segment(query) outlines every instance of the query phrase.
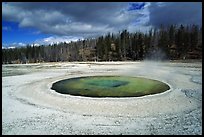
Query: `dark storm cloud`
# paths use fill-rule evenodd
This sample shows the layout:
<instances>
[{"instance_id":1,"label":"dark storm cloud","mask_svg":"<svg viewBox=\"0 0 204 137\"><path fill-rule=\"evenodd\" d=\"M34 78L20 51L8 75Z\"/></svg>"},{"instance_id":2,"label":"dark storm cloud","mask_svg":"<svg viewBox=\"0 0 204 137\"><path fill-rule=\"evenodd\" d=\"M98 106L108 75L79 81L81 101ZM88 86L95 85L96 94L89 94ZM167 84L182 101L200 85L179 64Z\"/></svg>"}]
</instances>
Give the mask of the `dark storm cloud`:
<instances>
[{"instance_id":1,"label":"dark storm cloud","mask_svg":"<svg viewBox=\"0 0 204 137\"><path fill-rule=\"evenodd\" d=\"M163 25L178 24L194 24L201 25L202 23L202 3L200 2L165 2L161 3L151 3L149 7L150 16L149 25L154 25L152 26L159 27L162 23Z\"/></svg>"}]
</instances>

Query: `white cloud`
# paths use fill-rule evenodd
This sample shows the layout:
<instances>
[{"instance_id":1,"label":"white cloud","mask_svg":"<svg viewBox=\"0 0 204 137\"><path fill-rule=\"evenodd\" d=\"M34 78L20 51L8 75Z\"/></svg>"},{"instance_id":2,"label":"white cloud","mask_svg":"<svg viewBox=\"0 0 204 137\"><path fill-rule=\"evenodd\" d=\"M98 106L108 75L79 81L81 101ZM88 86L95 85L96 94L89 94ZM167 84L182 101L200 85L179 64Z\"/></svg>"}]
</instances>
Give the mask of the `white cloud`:
<instances>
[{"instance_id":1,"label":"white cloud","mask_svg":"<svg viewBox=\"0 0 204 137\"><path fill-rule=\"evenodd\" d=\"M41 45L37 43L33 43L33 44L30 45L32 46L39 46Z\"/></svg>"},{"instance_id":2,"label":"white cloud","mask_svg":"<svg viewBox=\"0 0 204 137\"><path fill-rule=\"evenodd\" d=\"M91 37L95 35L102 35L109 32L117 32L123 29L127 29L130 24L136 19L138 18L142 21L142 15L145 10L139 11L141 10L133 11L128 11L129 3L123 2L95 2L85 3L81 2L73 3L75 2L66 3L62 2L58 3L31 3L33 2L25 3L20 3L8 2L6 3L2 3L2 16L3 20L14 21L18 22L20 27L32 27L36 29L41 33L51 34L61 36L66 36L87 37Z\"/></svg>"},{"instance_id":3,"label":"white cloud","mask_svg":"<svg viewBox=\"0 0 204 137\"><path fill-rule=\"evenodd\" d=\"M17 48L13 46L9 46L11 47L8 47L8 49L12 49Z\"/></svg>"},{"instance_id":4,"label":"white cloud","mask_svg":"<svg viewBox=\"0 0 204 137\"><path fill-rule=\"evenodd\" d=\"M67 40L73 38L84 38L96 36L103 35L109 32L117 32L127 28L131 33L137 30L144 31L148 30L151 26L155 27L161 24L189 23L193 23L202 22L202 4L198 2L194 2L190 3L186 2L157 2L146 2L143 8L135 10L128 10L130 4L127 2L91 2L87 3L81 2L61 2L57 3L47 2L16 2L18 3L10 2L2 3L2 20L9 21L13 21L18 22L20 27L30 27L35 28L36 32L34 33L41 33L55 35L47 39L37 40L43 43L55 43Z\"/></svg>"},{"instance_id":5,"label":"white cloud","mask_svg":"<svg viewBox=\"0 0 204 137\"><path fill-rule=\"evenodd\" d=\"M18 42L13 42L15 43L7 44L3 43L2 46L2 48L10 48L11 49L17 47L21 47L26 46L26 44L21 42L17 43Z\"/></svg>"},{"instance_id":6,"label":"white cloud","mask_svg":"<svg viewBox=\"0 0 204 137\"><path fill-rule=\"evenodd\" d=\"M137 17L139 18L133 18L134 20L128 25L127 30L130 32L134 32L138 31L146 33L144 32L146 32L152 27L151 25L147 25L149 21L150 17L149 19L149 13L150 15L148 7L150 6L150 2L146 2L144 8L135 13L134 11L132 14L134 17L134 14L138 14L141 15Z\"/></svg>"},{"instance_id":7,"label":"white cloud","mask_svg":"<svg viewBox=\"0 0 204 137\"><path fill-rule=\"evenodd\" d=\"M21 42L17 44L20 46L25 46L27 44L23 43L21 43Z\"/></svg>"},{"instance_id":8,"label":"white cloud","mask_svg":"<svg viewBox=\"0 0 204 137\"><path fill-rule=\"evenodd\" d=\"M35 43L37 45L45 45L54 44L62 42L64 42L68 43L72 41L76 41L80 39L82 40L83 38L82 37L78 37L66 36L50 36L52 37L48 37L43 39L36 40Z\"/></svg>"}]
</instances>

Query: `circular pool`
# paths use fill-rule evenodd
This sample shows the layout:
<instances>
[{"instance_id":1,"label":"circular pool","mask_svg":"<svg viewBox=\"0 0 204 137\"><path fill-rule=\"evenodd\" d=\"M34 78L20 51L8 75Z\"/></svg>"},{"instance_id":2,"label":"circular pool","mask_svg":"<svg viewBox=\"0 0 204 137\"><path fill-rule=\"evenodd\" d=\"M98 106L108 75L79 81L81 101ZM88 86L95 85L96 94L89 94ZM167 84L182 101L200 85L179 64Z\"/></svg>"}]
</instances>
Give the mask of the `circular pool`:
<instances>
[{"instance_id":1,"label":"circular pool","mask_svg":"<svg viewBox=\"0 0 204 137\"><path fill-rule=\"evenodd\" d=\"M52 89L59 93L63 94L67 94L79 96L94 97L136 97L160 93L166 91L170 89L170 87L166 84L157 80L150 79L139 77L118 76L90 76L86 77L80 77L62 80L52 84L51 90Z\"/></svg>"}]
</instances>

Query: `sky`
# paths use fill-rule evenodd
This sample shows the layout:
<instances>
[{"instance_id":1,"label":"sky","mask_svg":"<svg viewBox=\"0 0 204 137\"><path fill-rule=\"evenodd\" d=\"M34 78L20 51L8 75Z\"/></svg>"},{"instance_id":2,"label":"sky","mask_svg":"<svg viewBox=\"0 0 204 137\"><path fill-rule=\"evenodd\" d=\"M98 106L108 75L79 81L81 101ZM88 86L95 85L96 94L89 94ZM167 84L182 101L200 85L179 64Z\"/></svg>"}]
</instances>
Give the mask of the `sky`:
<instances>
[{"instance_id":1,"label":"sky","mask_svg":"<svg viewBox=\"0 0 204 137\"><path fill-rule=\"evenodd\" d=\"M146 32L151 28L158 27L162 24L166 26L173 24L191 24L202 25L202 2L2 2L2 48L25 46L28 44L38 45L45 44L51 44L61 42L77 41L79 39L94 38L109 33L117 33L125 29L131 32L139 31Z\"/></svg>"}]
</instances>

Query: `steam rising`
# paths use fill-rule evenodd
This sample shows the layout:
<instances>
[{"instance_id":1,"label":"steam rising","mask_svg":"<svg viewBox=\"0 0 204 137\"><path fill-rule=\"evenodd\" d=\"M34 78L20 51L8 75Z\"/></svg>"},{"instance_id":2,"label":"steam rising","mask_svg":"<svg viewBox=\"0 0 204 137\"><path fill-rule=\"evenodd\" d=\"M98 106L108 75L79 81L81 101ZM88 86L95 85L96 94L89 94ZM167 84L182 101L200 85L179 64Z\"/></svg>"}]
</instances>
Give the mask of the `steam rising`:
<instances>
[{"instance_id":1,"label":"steam rising","mask_svg":"<svg viewBox=\"0 0 204 137\"><path fill-rule=\"evenodd\" d=\"M158 49L150 50L148 54L147 52L146 58L143 60L157 61L162 61L167 59L167 55L166 54L161 48L156 48Z\"/></svg>"}]
</instances>

